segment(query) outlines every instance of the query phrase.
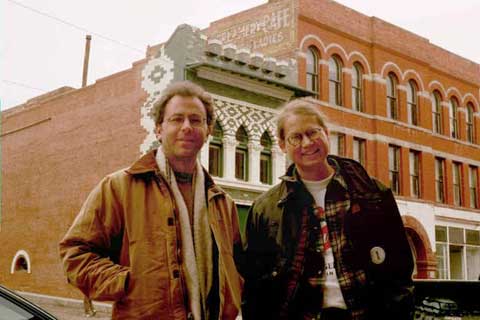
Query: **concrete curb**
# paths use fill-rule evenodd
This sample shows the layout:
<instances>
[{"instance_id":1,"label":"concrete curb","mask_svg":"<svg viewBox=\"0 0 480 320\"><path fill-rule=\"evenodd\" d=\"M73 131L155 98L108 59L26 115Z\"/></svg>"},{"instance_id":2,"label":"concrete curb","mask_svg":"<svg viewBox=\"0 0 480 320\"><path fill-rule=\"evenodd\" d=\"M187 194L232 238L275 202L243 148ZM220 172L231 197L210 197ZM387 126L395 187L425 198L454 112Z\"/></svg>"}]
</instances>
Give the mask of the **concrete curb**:
<instances>
[{"instance_id":1,"label":"concrete curb","mask_svg":"<svg viewBox=\"0 0 480 320\"><path fill-rule=\"evenodd\" d=\"M15 291L20 295L24 297L30 301L36 304L43 305L52 305L77 309L77 308L83 310L83 300L67 298L62 297L45 295L41 294L19 291ZM111 304L107 303L97 302L93 301L94 309L99 313L104 313L111 314L112 310Z\"/></svg>"}]
</instances>

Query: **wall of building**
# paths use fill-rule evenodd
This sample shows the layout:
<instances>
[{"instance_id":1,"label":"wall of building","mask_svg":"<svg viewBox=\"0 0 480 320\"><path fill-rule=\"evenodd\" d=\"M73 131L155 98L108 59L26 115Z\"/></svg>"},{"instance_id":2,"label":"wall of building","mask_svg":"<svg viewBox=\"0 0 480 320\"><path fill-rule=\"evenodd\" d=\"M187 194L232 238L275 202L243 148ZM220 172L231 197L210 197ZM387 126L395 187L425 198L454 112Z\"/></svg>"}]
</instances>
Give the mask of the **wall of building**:
<instances>
[{"instance_id":1,"label":"wall of building","mask_svg":"<svg viewBox=\"0 0 480 320\"><path fill-rule=\"evenodd\" d=\"M145 99L145 94L140 85L142 62L138 62L130 69L99 80L94 84L81 89L62 91L32 100L23 105L2 112L2 201L0 231L2 250L0 257L0 283L14 289L53 295L78 296L78 292L67 286L58 254L58 243L66 232L88 194L104 175L127 166L140 155L139 147L145 135L144 129L139 125L140 117L139 107ZM24 271L11 272L12 261L19 250L24 250L28 256L30 272Z\"/></svg>"}]
</instances>

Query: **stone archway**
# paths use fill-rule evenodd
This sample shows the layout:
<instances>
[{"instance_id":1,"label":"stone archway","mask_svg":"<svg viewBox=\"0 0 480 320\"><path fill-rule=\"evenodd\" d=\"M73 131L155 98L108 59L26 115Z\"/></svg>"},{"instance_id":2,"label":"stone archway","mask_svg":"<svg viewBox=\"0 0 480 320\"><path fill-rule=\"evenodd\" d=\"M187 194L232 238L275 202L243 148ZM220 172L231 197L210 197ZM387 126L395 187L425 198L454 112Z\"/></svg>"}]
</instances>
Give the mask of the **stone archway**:
<instances>
[{"instance_id":1,"label":"stone archway","mask_svg":"<svg viewBox=\"0 0 480 320\"><path fill-rule=\"evenodd\" d=\"M403 216L402 218L410 245L415 259L415 266L414 279L431 279L435 278L436 264L436 257L432 249L427 233L421 223L415 218L411 216Z\"/></svg>"}]
</instances>

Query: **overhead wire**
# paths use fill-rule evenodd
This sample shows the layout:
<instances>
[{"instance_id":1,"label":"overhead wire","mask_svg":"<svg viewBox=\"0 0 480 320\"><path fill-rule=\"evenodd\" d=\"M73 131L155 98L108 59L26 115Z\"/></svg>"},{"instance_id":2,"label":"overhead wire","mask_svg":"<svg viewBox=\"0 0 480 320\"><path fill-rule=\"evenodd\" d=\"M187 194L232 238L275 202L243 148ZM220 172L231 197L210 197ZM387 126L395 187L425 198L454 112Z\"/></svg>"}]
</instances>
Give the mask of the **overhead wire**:
<instances>
[{"instance_id":1,"label":"overhead wire","mask_svg":"<svg viewBox=\"0 0 480 320\"><path fill-rule=\"evenodd\" d=\"M54 20L58 22L62 23L71 27L103 39L117 44L139 53L144 54L145 51L125 43L93 31L87 29L70 22L47 13L31 7L17 1L13 0L6 0L11 3L36 13Z\"/></svg>"},{"instance_id":2,"label":"overhead wire","mask_svg":"<svg viewBox=\"0 0 480 320\"><path fill-rule=\"evenodd\" d=\"M43 92L47 92L47 90L30 86L30 85L24 83L13 81L6 79L4 79L1 81L8 85L13 85L22 87L39 91Z\"/></svg>"}]
</instances>

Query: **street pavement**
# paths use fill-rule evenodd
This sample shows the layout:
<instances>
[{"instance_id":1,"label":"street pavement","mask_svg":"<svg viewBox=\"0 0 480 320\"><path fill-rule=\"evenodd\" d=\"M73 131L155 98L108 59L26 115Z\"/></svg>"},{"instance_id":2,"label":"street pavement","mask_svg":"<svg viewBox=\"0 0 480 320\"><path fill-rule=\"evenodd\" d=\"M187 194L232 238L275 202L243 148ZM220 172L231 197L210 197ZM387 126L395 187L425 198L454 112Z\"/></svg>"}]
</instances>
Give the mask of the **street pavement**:
<instances>
[{"instance_id":1,"label":"street pavement","mask_svg":"<svg viewBox=\"0 0 480 320\"><path fill-rule=\"evenodd\" d=\"M50 297L40 295L18 292L28 300L42 308L61 320L83 320L87 319L96 320L111 320L111 305L104 303L100 303L94 302L94 307L97 312L95 316L87 317L84 313L83 301L74 299L69 299Z\"/></svg>"}]
</instances>

